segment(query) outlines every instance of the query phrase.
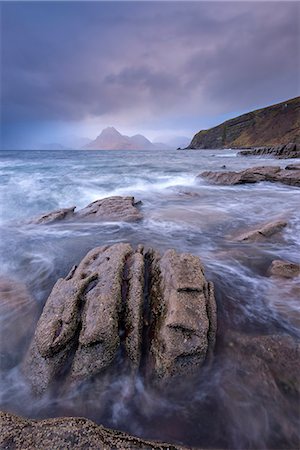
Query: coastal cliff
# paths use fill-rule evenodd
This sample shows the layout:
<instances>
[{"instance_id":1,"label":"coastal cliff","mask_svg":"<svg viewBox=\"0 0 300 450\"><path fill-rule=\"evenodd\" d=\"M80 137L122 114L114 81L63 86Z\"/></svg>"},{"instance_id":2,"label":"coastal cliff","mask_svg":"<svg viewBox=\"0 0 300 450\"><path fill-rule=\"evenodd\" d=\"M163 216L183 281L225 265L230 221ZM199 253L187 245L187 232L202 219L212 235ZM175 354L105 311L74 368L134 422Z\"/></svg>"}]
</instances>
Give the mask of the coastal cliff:
<instances>
[{"instance_id":1,"label":"coastal cliff","mask_svg":"<svg viewBox=\"0 0 300 450\"><path fill-rule=\"evenodd\" d=\"M235 118L228 120L217 126L207 130L202 130L195 135L187 149L231 148L255 147L266 146L276 146L291 143L296 143L300 144L300 96L287 101L244 114Z\"/></svg>"}]
</instances>

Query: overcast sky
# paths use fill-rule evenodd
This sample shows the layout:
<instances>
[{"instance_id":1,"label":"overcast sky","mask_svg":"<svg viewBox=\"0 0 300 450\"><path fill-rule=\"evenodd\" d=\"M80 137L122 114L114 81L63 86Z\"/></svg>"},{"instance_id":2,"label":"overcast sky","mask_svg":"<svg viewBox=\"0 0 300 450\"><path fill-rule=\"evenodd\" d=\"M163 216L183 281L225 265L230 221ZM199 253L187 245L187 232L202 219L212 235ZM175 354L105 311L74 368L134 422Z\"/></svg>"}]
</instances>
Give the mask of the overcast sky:
<instances>
[{"instance_id":1,"label":"overcast sky","mask_svg":"<svg viewBox=\"0 0 300 450\"><path fill-rule=\"evenodd\" d=\"M2 146L23 147L33 146L39 143L63 142L69 136L96 137L105 126L114 126L124 133L130 134L141 133L152 139L176 135L192 136L197 131L217 124L240 113L282 101L299 95L299 42L300 4L295 2L209 2L1 2L1 114Z\"/></svg>"}]
</instances>

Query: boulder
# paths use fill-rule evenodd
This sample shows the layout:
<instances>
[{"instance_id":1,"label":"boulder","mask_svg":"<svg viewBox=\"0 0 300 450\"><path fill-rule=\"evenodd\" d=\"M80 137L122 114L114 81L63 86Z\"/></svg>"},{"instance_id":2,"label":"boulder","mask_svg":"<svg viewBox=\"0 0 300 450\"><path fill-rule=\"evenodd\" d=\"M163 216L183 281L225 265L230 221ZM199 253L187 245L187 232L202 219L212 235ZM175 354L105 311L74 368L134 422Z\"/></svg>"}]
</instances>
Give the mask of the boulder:
<instances>
[{"instance_id":1,"label":"boulder","mask_svg":"<svg viewBox=\"0 0 300 450\"><path fill-rule=\"evenodd\" d=\"M15 280L1 276L0 281L0 359L0 365L2 369L9 369L19 363L26 348L30 341L34 327L38 317L38 305L29 293L25 285Z\"/></svg>"},{"instance_id":2,"label":"boulder","mask_svg":"<svg viewBox=\"0 0 300 450\"><path fill-rule=\"evenodd\" d=\"M0 412L0 424L1 428L0 445L2 449L12 450L33 449L39 450L82 449L97 449L101 450L110 449L121 449L162 450L184 450L184 446L148 441L129 435L127 433L106 428L87 419L74 417L66 417L43 420L38 421L25 419L5 412Z\"/></svg>"},{"instance_id":3,"label":"boulder","mask_svg":"<svg viewBox=\"0 0 300 450\"><path fill-rule=\"evenodd\" d=\"M153 297L155 319L156 325L151 350L154 360L155 371L159 377L164 378L174 375L182 375L193 371L198 367L202 365L205 360L211 358L215 342L216 324L216 308L213 285L207 282L204 275L203 267L198 257L188 254L179 254L174 250L168 250L162 258L155 261L156 271L159 275L155 282Z\"/></svg>"},{"instance_id":4,"label":"boulder","mask_svg":"<svg viewBox=\"0 0 300 450\"><path fill-rule=\"evenodd\" d=\"M283 220L275 220L262 225L260 225L253 229L249 231L243 233L235 237L235 241L240 242L250 242L263 241L267 239L272 237L280 232L287 226L287 222Z\"/></svg>"},{"instance_id":5,"label":"boulder","mask_svg":"<svg viewBox=\"0 0 300 450\"><path fill-rule=\"evenodd\" d=\"M202 265L198 257L188 254L178 254L174 250L166 252L163 258L151 249L146 252L140 245L135 252L129 244L120 243L109 247L101 247L91 250L80 263L78 267L74 266L66 277L57 281L46 303L36 328L35 334L23 365L23 372L37 394L47 390L59 376L65 385L97 376L110 367L118 354L127 361L134 370L140 368L143 345L151 350L151 355L154 359L154 374L166 378L175 374L186 374L198 368L206 361L211 359L214 346L216 329L216 307L212 284L206 281ZM151 342L143 342L143 339L151 339Z\"/></svg>"},{"instance_id":6,"label":"boulder","mask_svg":"<svg viewBox=\"0 0 300 450\"><path fill-rule=\"evenodd\" d=\"M262 166L250 168L239 172L227 171L229 172L220 172L206 171L197 176L206 179L216 184L227 185L235 185L249 183L255 183L264 181L275 182L281 182L281 183L293 186L300 186L300 170L298 169L290 170L282 169L278 166Z\"/></svg>"},{"instance_id":7,"label":"boulder","mask_svg":"<svg viewBox=\"0 0 300 450\"><path fill-rule=\"evenodd\" d=\"M292 278L296 277L300 275L300 264L298 264L286 261L280 260L274 260L271 265L268 271L271 276L273 276L285 278Z\"/></svg>"},{"instance_id":8,"label":"boulder","mask_svg":"<svg viewBox=\"0 0 300 450\"><path fill-rule=\"evenodd\" d=\"M144 217L138 207L141 202L135 202L134 197L127 197L115 196L98 200L90 204L84 208L77 211L75 211L76 207L66 208L61 209L44 214L30 221L31 224L49 224L61 221L121 221L132 222L141 220Z\"/></svg>"}]
</instances>

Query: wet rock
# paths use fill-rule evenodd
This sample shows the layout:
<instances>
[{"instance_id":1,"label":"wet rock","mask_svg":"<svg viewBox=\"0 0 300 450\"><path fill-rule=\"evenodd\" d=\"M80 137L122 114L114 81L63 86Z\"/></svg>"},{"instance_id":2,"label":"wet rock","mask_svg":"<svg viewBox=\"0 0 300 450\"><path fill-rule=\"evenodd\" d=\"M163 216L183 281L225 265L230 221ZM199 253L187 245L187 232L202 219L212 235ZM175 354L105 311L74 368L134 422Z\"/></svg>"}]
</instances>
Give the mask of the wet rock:
<instances>
[{"instance_id":1,"label":"wet rock","mask_svg":"<svg viewBox=\"0 0 300 450\"><path fill-rule=\"evenodd\" d=\"M300 382L299 378L300 368L300 341L286 334L252 336L235 333L229 333L227 337L225 353L228 353L236 355L234 359L241 367L244 366L248 368L248 378L253 377L253 382L264 377L265 381L261 387L268 385L271 390L275 390L279 387L285 391L291 391L300 394ZM264 369L260 372L256 371L259 364Z\"/></svg>"},{"instance_id":2,"label":"wet rock","mask_svg":"<svg viewBox=\"0 0 300 450\"><path fill-rule=\"evenodd\" d=\"M68 220L75 221L102 221L106 220L111 221L121 221L132 222L141 220L144 217L138 207L141 202L135 202L134 197L125 197L115 196L98 200L90 204L84 208L77 211L75 211L76 207L61 209L45 214L30 221L33 224L50 224L55 222Z\"/></svg>"},{"instance_id":3,"label":"wet rock","mask_svg":"<svg viewBox=\"0 0 300 450\"><path fill-rule=\"evenodd\" d=\"M37 392L43 392L53 381L69 358L72 349L76 349L70 371L70 379L83 379L100 372L110 364L115 356L119 344L118 323L118 317L121 306L121 294L122 279L125 261L133 251L129 244L117 244L110 247L99 247L89 252L77 268L73 269L65 279L59 279L55 285L47 301L37 326L33 341L24 365L24 371Z\"/></svg>"},{"instance_id":4,"label":"wet rock","mask_svg":"<svg viewBox=\"0 0 300 450\"><path fill-rule=\"evenodd\" d=\"M104 220L110 220L134 222L142 219L142 215L137 207L140 203L135 202L134 197L124 197L117 196L113 197L109 197L104 199L98 200L90 204L86 207L80 210L76 214L76 219L86 219L90 220L92 218Z\"/></svg>"},{"instance_id":5,"label":"wet rock","mask_svg":"<svg viewBox=\"0 0 300 450\"><path fill-rule=\"evenodd\" d=\"M259 226L236 237L234 241L241 242L250 242L263 241L267 239L272 237L280 232L287 226L287 222L283 220L275 220L277 221L272 221L265 224Z\"/></svg>"},{"instance_id":6,"label":"wet rock","mask_svg":"<svg viewBox=\"0 0 300 450\"><path fill-rule=\"evenodd\" d=\"M271 265L268 272L272 276L280 277L285 278L292 278L296 277L300 275L300 264L298 264L286 261L280 260L274 260Z\"/></svg>"},{"instance_id":7,"label":"wet rock","mask_svg":"<svg viewBox=\"0 0 300 450\"><path fill-rule=\"evenodd\" d=\"M299 341L286 334L259 335L254 336L241 333L229 332L219 349L221 358L224 364L219 378L220 394L224 405L224 413L229 424L234 421L232 434L248 439L250 435L254 443L253 448L261 448L261 442L266 443L266 448L275 448L274 442L280 435L280 441L286 443L283 448L297 448L300 438L298 425L299 409L299 390L300 386L299 379L300 364L299 351ZM269 430L277 430L275 434Z\"/></svg>"},{"instance_id":8,"label":"wet rock","mask_svg":"<svg viewBox=\"0 0 300 450\"><path fill-rule=\"evenodd\" d=\"M0 365L2 369L8 369L19 363L26 348L30 341L32 334L38 315L38 308L36 302L30 295L25 285L15 280L3 277L1 277L0 282Z\"/></svg>"},{"instance_id":9,"label":"wet rock","mask_svg":"<svg viewBox=\"0 0 300 450\"><path fill-rule=\"evenodd\" d=\"M287 166L286 165L285 170L300 170L300 164L291 164Z\"/></svg>"},{"instance_id":10,"label":"wet rock","mask_svg":"<svg viewBox=\"0 0 300 450\"><path fill-rule=\"evenodd\" d=\"M126 433L106 428L87 419L82 418L66 417L35 421L22 418L5 412L0 412L0 419L1 432L0 441L0 445L2 449L13 449L17 450L26 449L36 449L40 450L47 449L57 450L64 449L118 449L164 450L183 450L185 447L170 444L148 441L129 435Z\"/></svg>"},{"instance_id":11,"label":"wet rock","mask_svg":"<svg viewBox=\"0 0 300 450\"><path fill-rule=\"evenodd\" d=\"M263 147L259 147L240 151L239 154L243 156L270 156L274 157L278 159L285 159L300 158L300 144L294 143L290 143L285 145L280 145L273 147L269 146Z\"/></svg>"},{"instance_id":12,"label":"wet rock","mask_svg":"<svg viewBox=\"0 0 300 450\"><path fill-rule=\"evenodd\" d=\"M153 300L156 318L156 326L154 338L151 347L151 352L154 358L155 369L159 377L167 377L171 375L178 375L191 372L203 364L206 358L210 359L214 348L216 328L216 306L214 296L213 285L206 281L200 260L195 256L188 254L178 254L174 249L166 252L162 258L156 261L157 267L156 272L160 275L156 281L155 291L153 295Z\"/></svg>"},{"instance_id":13,"label":"wet rock","mask_svg":"<svg viewBox=\"0 0 300 450\"><path fill-rule=\"evenodd\" d=\"M219 172L207 171L202 173L198 176L206 179L216 184L227 185L235 185L249 183L255 183L264 181L275 182L280 182L284 184L295 186L300 186L300 170L290 170L282 169L278 166L261 166L247 169L240 172Z\"/></svg>"},{"instance_id":14,"label":"wet rock","mask_svg":"<svg viewBox=\"0 0 300 450\"><path fill-rule=\"evenodd\" d=\"M184 374L198 367L211 358L214 345L216 329L216 309L212 284L207 282L204 276L203 267L198 257L188 254L179 254L174 251L168 251L162 258L152 250L145 253L143 247L139 246L135 252L129 244L120 243L109 247L101 247L91 250L77 267L73 267L67 277L57 281L47 301L37 326L33 340L23 365L23 372L37 393L41 393L48 389L58 377L67 385L96 376L112 365L117 353L127 360L133 369L138 369L141 363L143 338L148 339L148 335L144 330L152 328L155 343L145 342L145 346L152 349L152 353L155 357L155 372L166 377L175 374Z\"/></svg>"}]
</instances>

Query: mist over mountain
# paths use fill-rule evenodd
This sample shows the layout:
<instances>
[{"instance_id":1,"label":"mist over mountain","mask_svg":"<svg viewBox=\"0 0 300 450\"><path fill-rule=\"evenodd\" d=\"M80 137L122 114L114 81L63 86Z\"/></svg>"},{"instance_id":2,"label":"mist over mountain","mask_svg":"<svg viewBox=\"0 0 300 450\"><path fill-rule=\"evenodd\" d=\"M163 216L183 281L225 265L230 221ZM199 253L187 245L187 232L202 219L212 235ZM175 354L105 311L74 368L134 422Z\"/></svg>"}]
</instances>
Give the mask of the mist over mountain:
<instances>
[{"instance_id":1,"label":"mist over mountain","mask_svg":"<svg viewBox=\"0 0 300 450\"><path fill-rule=\"evenodd\" d=\"M146 150L165 149L170 148L162 143L153 143L143 135L139 134L132 136L122 135L116 128L112 127L106 127L100 134L96 139L90 142L82 148L88 150Z\"/></svg>"}]
</instances>

